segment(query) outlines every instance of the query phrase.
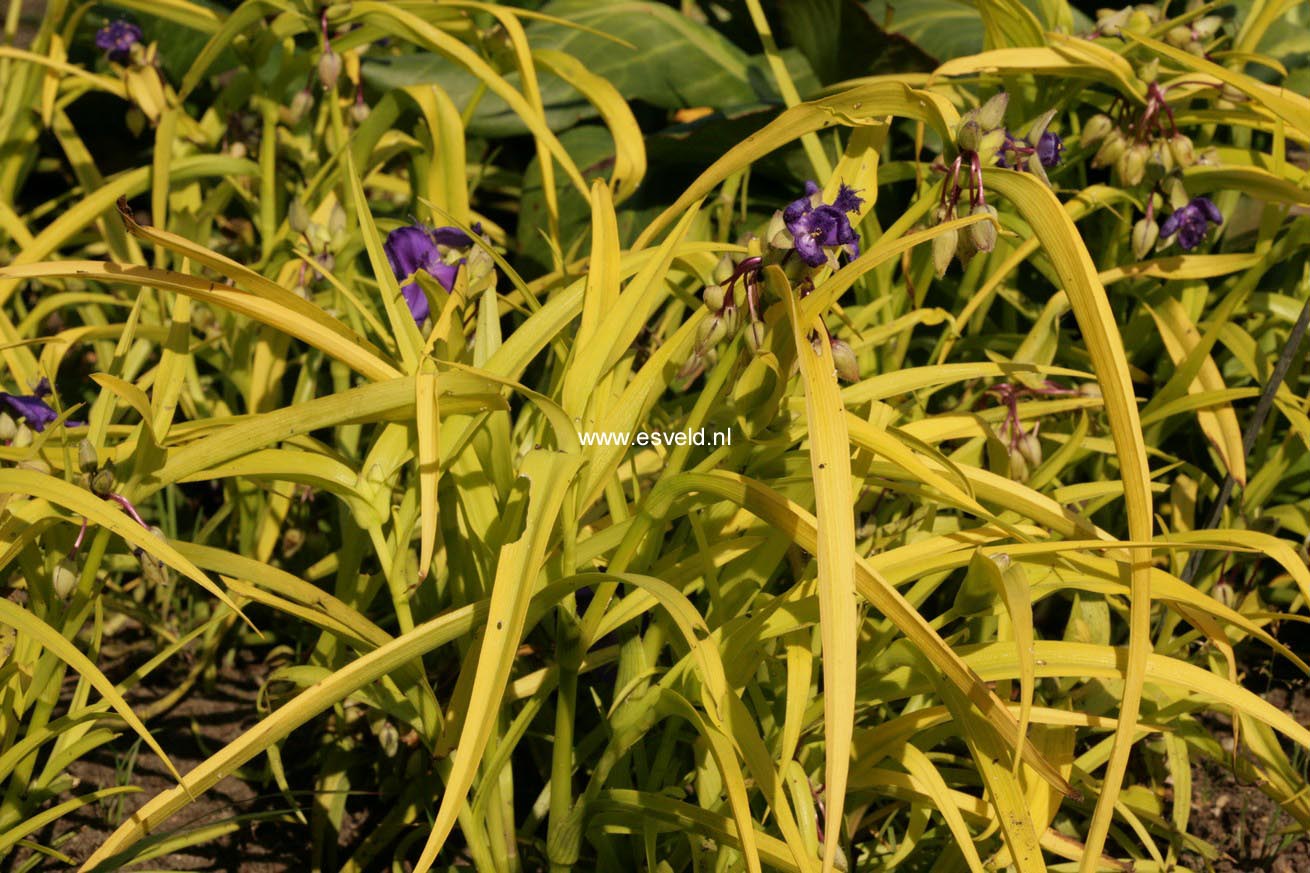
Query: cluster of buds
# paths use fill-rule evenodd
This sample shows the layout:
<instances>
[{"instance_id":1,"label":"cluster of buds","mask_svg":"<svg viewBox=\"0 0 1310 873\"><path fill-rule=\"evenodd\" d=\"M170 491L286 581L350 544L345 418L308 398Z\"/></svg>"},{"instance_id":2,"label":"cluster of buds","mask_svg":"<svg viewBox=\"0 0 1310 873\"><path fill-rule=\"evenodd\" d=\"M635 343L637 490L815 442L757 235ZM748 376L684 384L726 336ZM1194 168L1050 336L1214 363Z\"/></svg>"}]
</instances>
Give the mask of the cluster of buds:
<instances>
[{"instance_id":1,"label":"cluster of buds","mask_svg":"<svg viewBox=\"0 0 1310 873\"><path fill-rule=\"evenodd\" d=\"M1008 140L1013 139L1004 126L1004 116L1008 103L1008 95L1002 92L989 99L983 106L965 113L958 126L956 134L957 155L948 169L941 165L935 168L947 170L949 179L942 189L941 200L932 213L933 226L955 219L967 184L970 215L985 215L994 219L997 213L994 207L987 204L982 175L982 166L996 162ZM949 229L933 239L933 259L938 277L942 276L953 259L958 257L962 264L967 264L977 252L991 252L995 245L998 232L990 219L969 225L965 233ZM961 173L965 173L966 183L961 185Z\"/></svg>"},{"instance_id":2,"label":"cluster of buds","mask_svg":"<svg viewBox=\"0 0 1310 873\"><path fill-rule=\"evenodd\" d=\"M1006 414L997 434L1004 439L1008 455L1010 477L1017 481L1027 481L1033 471L1042 464L1043 454L1038 436L1040 422L1027 429L1023 428L1018 409L1019 398L1026 397L1099 396L1099 386L1094 383L1088 383L1077 388L1065 388L1049 380L1044 380L1031 384L1000 383L986 390L984 394L997 398L1006 408Z\"/></svg>"},{"instance_id":3,"label":"cluster of buds","mask_svg":"<svg viewBox=\"0 0 1310 873\"><path fill-rule=\"evenodd\" d=\"M1162 248L1176 242L1182 250L1192 250L1205 239L1209 223L1222 224L1222 214L1209 198L1189 196L1183 184L1182 171L1194 165L1218 163L1213 149L1198 153L1191 139L1178 130L1165 88L1155 81L1159 61L1151 61L1140 74L1148 83L1145 105L1139 110L1116 97L1109 114L1094 115L1084 127L1082 142L1088 145L1101 143L1092 161L1093 168L1112 167L1119 184L1126 187L1149 186L1145 217L1135 224L1132 233L1134 257L1141 259L1157 248ZM1173 213L1161 224L1156 221L1157 212L1167 203Z\"/></svg>"},{"instance_id":4,"label":"cluster of buds","mask_svg":"<svg viewBox=\"0 0 1310 873\"><path fill-rule=\"evenodd\" d=\"M1157 4L1139 4L1121 9L1098 9L1096 24L1092 36L1120 37L1124 31L1147 36L1158 30L1165 21L1165 11ZM1209 15L1170 27L1164 33L1165 41L1176 47L1198 56L1205 56L1204 43L1215 35L1224 22L1221 16ZM1198 0L1194 0L1186 11L1190 12L1202 5Z\"/></svg>"},{"instance_id":5,"label":"cluster of buds","mask_svg":"<svg viewBox=\"0 0 1310 873\"><path fill-rule=\"evenodd\" d=\"M757 255L736 260L730 255L724 254L716 265L713 272L714 282L703 289L702 298L711 315L699 327L694 355L696 359L711 356L715 347L726 338L734 337L743 324L742 310L746 309L747 343L757 352L764 344L764 325L759 315L760 284L758 271L763 259Z\"/></svg>"},{"instance_id":6,"label":"cluster of buds","mask_svg":"<svg viewBox=\"0 0 1310 873\"><path fill-rule=\"evenodd\" d=\"M350 242L347 224L348 218L344 208L338 203L334 203L329 213L326 223L316 222L302 200L297 197L292 200L288 209L288 224L292 231L301 235L317 263L326 271L331 271L335 265L335 253L343 250ZM302 262L296 291L306 297L309 283L312 279L308 274L307 267Z\"/></svg>"},{"instance_id":7,"label":"cluster of buds","mask_svg":"<svg viewBox=\"0 0 1310 873\"><path fill-rule=\"evenodd\" d=\"M100 498L117 504L138 526L163 539L163 533L159 528L149 525L129 499L115 490L117 484L112 458L101 462L97 449L88 439L82 439L78 447L78 473L74 481ZM66 599L75 591L79 578L77 556L84 542L88 527L87 521L83 519L79 532L67 556L58 563L52 576L52 585L57 596ZM141 567L143 580L154 585L162 585L169 581L169 571L163 563L143 549L134 548L133 552Z\"/></svg>"}]
</instances>

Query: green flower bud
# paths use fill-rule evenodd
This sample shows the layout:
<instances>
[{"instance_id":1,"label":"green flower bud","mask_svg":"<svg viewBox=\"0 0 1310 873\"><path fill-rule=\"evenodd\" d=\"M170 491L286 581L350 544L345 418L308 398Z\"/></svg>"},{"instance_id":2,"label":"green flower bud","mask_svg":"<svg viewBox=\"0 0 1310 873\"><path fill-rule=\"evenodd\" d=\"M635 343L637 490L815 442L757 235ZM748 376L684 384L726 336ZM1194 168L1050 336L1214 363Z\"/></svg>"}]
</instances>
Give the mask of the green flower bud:
<instances>
[{"instance_id":1,"label":"green flower bud","mask_svg":"<svg viewBox=\"0 0 1310 873\"><path fill-rule=\"evenodd\" d=\"M106 498L115 489L116 481L111 462L107 463L91 476L90 485L90 490L99 497Z\"/></svg>"},{"instance_id":2,"label":"green flower bud","mask_svg":"<svg viewBox=\"0 0 1310 873\"><path fill-rule=\"evenodd\" d=\"M34 438L31 429L24 423L20 423L11 441L11 446L15 448L24 448L30 446L33 442Z\"/></svg>"},{"instance_id":3,"label":"green flower bud","mask_svg":"<svg viewBox=\"0 0 1310 873\"><path fill-rule=\"evenodd\" d=\"M1187 191L1181 178L1176 176L1167 180L1164 187L1169 199L1171 211L1181 209L1185 207L1190 203L1191 197Z\"/></svg>"},{"instance_id":4,"label":"green flower bud","mask_svg":"<svg viewBox=\"0 0 1310 873\"><path fill-rule=\"evenodd\" d=\"M1030 476L1031 468L1023 453L1016 448L1008 450L1009 470L1009 475L1011 479L1017 482L1026 482Z\"/></svg>"},{"instance_id":5,"label":"green flower bud","mask_svg":"<svg viewBox=\"0 0 1310 873\"><path fill-rule=\"evenodd\" d=\"M7 413L0 413L0 441L7 442L12 441L15 437L18 431L18 426L16 421Z\"/></svg>"},{"instance_id":6,"label":"green flower bud","mask_svg":"<svg viewBox=\"0 0 1310 873\"><path fill-rule=\"evenodd\" d=\"M1221 16L1212 16L1214 15L1201 18L1193 22L1191 28L1193 34L1195 38L1204 40L1214 36L1223 24L1224 20Z\"/></svg>"},{"instance_id":7,"label":"green flower bud","mask_svg":"<svg viewBox=\"0 0 1310 873\"><path fill-rule=\"evenodd\" d=\"M1140 184L1145 176L1146 166L1150 154L1149 147L1144 143L1138 143L1125 151L1120 157L1116 168L1122 184L1130 187Z\"/></svg>"},{"instance_id":8,"label":"green flower bud","mask_svg":"<svg viewBox=\"0 0 1310 873\"><path fill-rule=\"evenodd\" d=\"M957 145L961 150L969 152L976 152L981 142L984 132L977 120L967 117L962 121L957 131Z\"/></svg>"},{"instance_id":9,"label":"green flower bud","mask_svg":"<svg viewBox=\"0 0 1310 873\"><path fill-rule=\"evenodd\" d=\"M1127 147L1127 140L1119 129L1112 129L1105 137L1091 163L1092 168L1101 168L1115 163L1125 151Z\"/></svg>"},{"instance_id":10,"label":"green flower bud","mask_svg":"<svg viewBox=\"0 0 1310 873\"><path fill-rule=\"evenodd\" d=\"M859 382L860 374L857 358L853 350L848 343L839 339L832 339L830 346L836 373L840 379L850 382Z\"/></svg>"},{"instance_id":11,"label":"green flower bud","mask_svg":"<svg viewBox=\"0 0 1310 873\"><path fill-rule=\"evenodd\" d=\"M784 249L794 249L794 240L787 228L781 210L778 210L773 216L765 233L765 240L767 244L775 248Z\"/></svg>"},{"instance_id":12,"label":"green flower bud","mask_svg":"<svg viewBox=\"0 0 1310 873\"><path fill-rule=\"evenodd\" d=\"M340 55L329 48L321 54L317 67L318 77L325 90L332 91L336 89L343 65Z\"/></svg>"},{"instance_id":13,"label":"green flower bud","mask_svg":"<svg viewBox=\"0 0 1310 873\"><path fill-rule=\"evenodd\" d=\"M703 292L703 300L707 308L716 313L723 309L725 301L725 290L721 285L715 284L706 286Z\"/></svg>"},{"instance_id":14,"label":"green flower bud","mask_svg":"<svg viewBox=\"0 0 1310 873\"><path fill-rule=\"evenodd\" d=\"M134 138L140 137L146 126L147 120L145 115L140 108L134 105L130 107L126 110L124 118L126 126Z\"/></svg>"},{"instance_id":15,"label":"green flower bud","mask_svg":"<svg viewBox=\"0 0 1310 873\"><path fill-rule=\"evenodd\" d=\"M944 275L955 256L959 241L959 233L957 229L950 229L933 238L932 247L932 256L936 275L940 278Z\"/></svg>"},{"instance_id":16,"label":"green flower bud","mask_svg":"<svg viewBox=\"0 0 1310 873\"><path fill-rule=\"evenodd\" d=\"M1185 168L1193 166L1197 160L1192 140L1185 135L1178 133L1168 140L1168 148L1172 155L1175 162L1181 167Z\"/></svg>"},{"instance_id":17,"label":"green flower bud","mask_svg":"<svg viewBox=\"0 0 1310 873\"><path fill-rule=\"evenodd\" d=\"M1121 28L1126 24L1133 9L1129 8L1114 11L1106 9L1099 10L1096 26L1101 33L1107 36L1116 37L1120 35Z\"/></svg>"},{"instance_id":18,"label":"green flower bud","mask_svg":"<svg viewBox=\"0 0 1310 873\"><path fill-rule=\"evenodd\" d=\"M1137 260L1142 260L1151 252L1159 238L1159 226L1155 221L1143 218L1136 223L1132 231L1132 245L1134 256Z\"/></svg>"},{"instance_id":19,"label":"green flower bud","mask_svg":"<svg viewBox=\"0 0 1310 873\"><path fill-rule=\"evenodd\" d=\"M720 257L713 270L712 277L715 283L720 284L725 284L732 276L736 269L736 265L729 254L725 254Z\"/></svg>"},{"instance_id":20,"label":"green flower bud","mask_svg":"<svg viewBox=\"0 0 1310 873\"><path fill-rule=\"evenodd\" d=\"M1124 28L1132 33L1146 35L1150 30L1153 24L1152 15L1142 7L1139 7L1133 10L1129 16Z\"/></svg>"},{"instance_id":21,"label":"green flower bud","mask_svg":"<svg viewBox=\"0 0 1310 873\"><path fill-rule=\"evenodd\" d=\"M368 118L370 114L370 108L363 100L357 100L350 106L350 115L353 121L357 124L363 124Z\"/></svg>"},{"instance_id":22,"label":"green flower bud","mask_svg":"<svg viewBox=\"0 0 1310 873\"><path fill-rule=\"evenodd\" d=\"M725 335L729 337L734 336L741 325L741 310L736 307L729 307L724 310L721 315L725 331Z\"/></svg>"},{"instance_id":23,"label":"green flower bud","mask_svg":"<svg viewBox=\"0 0 1310 873\"><path fill-rule=\"evenodd\" d=\"M1027 462L1030 467L1034 469L1041 465L1043 457L1041 446L1035 429L1022 435L1017 442L1017 450Z\"/></svg>"},{"instance_id":24,"label":"green flower bud","mask_svg":"<svg viewBox=\"0 0 1310 873\"><path fill-rule=\"evenodd\" d=\"M95 472L99 465L98 454L96 448L89 440L84 438L80 442L78 446L78 458L79 470L84 473L90 474Z\"/></svg>"},{"instance_id":25,"label":"green flower bud","mask_svg":"<svg viewBox=\"0 0 1310 873\"><path fill-rule=\"evenodd\" d=\"M992 221L981 221L969 226L969 231L973 245L979 252L989 252L993 250L997 239L997 230ZM971 209L971 215L985 215L993 217L997 215L996 209L990 205L978 204Z\"/></svg>"},{"instance_id":26,"label":"green flower bud","mask_svg":"<svg viewBox=\"0 0 1310 873\"><path fill-rule=\"evenodd\" d=\"M977 121L983 130L989 131L1002 125L1004 121L1004 117L1008 104L1009 97L1007 92L1000 92L991 98L978 110Z\"/></svg>"},{"instance_id":27,"label":"green flower bud","mask_svg":"<svg viewBox=\"0 0 1310 873\"><path fill-rule=\"evenodd\" d=\"M144 550L137 549L137 555L141 568L142 578L149 586L157 588L166 586L169 582L167 569L163 563Z\"/></svg>"},{"instance_id":28,"label":"green flower bud","mask_svg":"<svg viewBox=\"0 0 1310 873\"><path fill-rule=\"evenodd\" d=\"M336 237L346 232L347 228L348 217L346 212L339 202L334 204L329 214L328 231L331 237Z\"/></svg>"},{"instance_id":29,"label":"green flower bud","mask_svg":"<svg viewBox=\"0 0 1310 873\"><path fill-rule=\"evenodd\" d=\"M1111 118L1103 113L1099 113L1088 120L1081 133L1081 141L1085 144L1092 144L1100 141L1114 129L1114 124Z\"/></svg>"},{"instance_id":30,"label":"green flower bud","mask_svg":"<svg viewBox=\"0 0 1310 873\"><path fill-rule=\"evenodd\" d=\"M288 224L295 233L304 234L310 225L311 218L308 210L301 199L297 197L292 199L288 212Z\"/></svg>"},{"instance_id":31,"label":"green flower bud","mask_svg":"<svg viewBox=\"0 0 1310 873\"><path fill-rule=\"evenodd\" d=\"M313 97L310 89L306 88L299 91L294 95L288 108L287 119L288 123L293 126L298 124L313 109Z\"/></svg>"},{"instance_id":32,"label":"green flower bud","mask_svg":"<svg viewBox=\"0 0 1310 873\"><path fill-rule=\"evenodd\" d=\"M982 138L977 151L981 162L986 165L991 163L1005 143L1006 131L1002 128L997 128L986 133Z\"/></svg>"},{"instance_id":33,"label":"green flower bud","mask_svg":"<svg viewBox=\"0 0 1310 873\"><path fill-rule=\"evenodd\" d=\"M718 344L727 334L726 326L722 318L716 316L702 321L698 329L697 346L698 352L702 353Z\"/></svg>"},{"instance_id":34,"label":"green flower bud","mask_svg":"<svg viewBox=\"0 0 1310 873\"><path fill-rule=\"evenodd\" d=\"M55 568L52 577L52 586L55 593L59 598L66 600L75 592L80 577L75 564L70 558L64 558Z\"/></svg>"},{"instance_id":35,"label":"green flower bud","mask_svg":"<svg viewBox=\"0 0 1310 873\"><path fill-rule=\"evenodd\" d=\"M766 346L766 337L764 324L759 321L753 321L748 324L745 334L746 342L748 347L753 353L758 354Z\"/></svg>"},{"instance_id":36,"label":"green flower bud","mask_svg":"<svg viewBox=\"0 0 1310 873\"><path fill-rule=\"evenodd\" d=\"M1175 47L1182 48L1192 41L1193 37L1191 28L1182 25L1178 25L1169 29L1165 35L1165 41Z\"/></svg>"},{"instance_id":37,"label":"green flower bud","mask_svg":"<svg viewBox=\"0 0 1310 873\"><path fill-rule=\"evenodd\" d=\"M17 462L15 466L17 469L33 471L49 475L52 471L50 465L45 461L38 457L34 457Z\"/></svg>"},{"instance_id":38,"label":"green flower bud","mask_svg":"<svg viewBox=\"0 0 1310 873\"><path fill-rule=\"evenodd\" d=\"M1184 50L1193 55L1204 58L1206 54L1204 46L1202 42L1198 40L1192 40L1184 46Z\"/></svg>"}]
</instances>

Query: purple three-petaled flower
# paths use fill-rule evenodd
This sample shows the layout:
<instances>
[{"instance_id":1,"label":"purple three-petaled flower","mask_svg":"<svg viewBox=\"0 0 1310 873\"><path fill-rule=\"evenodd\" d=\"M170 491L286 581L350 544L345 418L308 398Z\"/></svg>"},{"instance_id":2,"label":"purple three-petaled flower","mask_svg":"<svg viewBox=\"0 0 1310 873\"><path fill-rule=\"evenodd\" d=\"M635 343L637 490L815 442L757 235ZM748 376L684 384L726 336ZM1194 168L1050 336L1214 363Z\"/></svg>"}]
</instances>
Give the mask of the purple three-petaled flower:
<instances>
[{"instance_id":1,"label":"purple three-petaled flower","mask_svg":"<svg viewBox=\"0 0 1310 873\"><path fill-rule=\"evenodd\" d=\"M1174 211L1160 226L1160 237L1167 238L1177 234L1177 244L1184 250L1193 250L1204 240L1210 223L1222 225L1223 217L1217 206L1207 197L1200 196L1194 198L1183 207Z\"/></svg>"},{"instance_id":2,"label":"purple three-petaled flower","mask_svg":"<svg viewBox=\"0 0 1310 873\"><path fill-rule=\"evenodd\" d=\"M58 417L56 411L42 399L52 394L48 379L42 378L31 395L17 395L0 391L0 402L17 416L24 419L33 430L40 432Z\"/></svg>"},{"instance_id":3,"label":"purple three-petaled flower","mask_svg":"<svg viewBox=\"0 0 1310 873\"><path fill-rule=\"evenodd\" d=\"M97 47L106 53L109 59L118 63L126 63L130 58L132 46L142 41L143 35L139 27L129 22L122 20L114 20L97 32L95 40Z\"/></svg>"},{"instance_id":4,"label":"purple three-petaled flower","mask_svg":"<svg viewBox=\"0 0 1310 873\"><path fill-rule=\"evenodd\" d=\"M783 219L788 231L792 236L796 250L804 262L811 267L819 267L828 261L828 249L841 248L850 257L858 257L860 250L859 239L850 223L848 213L858 212L864 202L853 189L842 183L833 204L821 203L820 189L814 181L806 181L804 196L790 203L783 212Z\"/></svg>"},{"instance_id":5,"label":"purple three-petaled flower","mask_svg":"<svg viewBox=\"0 0 1310 873\"><path fill-rule=\"evenodd\" d=\"M472 239L458 228L450 227L429 228L417 225L410 225L395 229L387 237L383 247L397 281L403 281L422 269L432 276L449 292L454 286L459 265L445 263L442 249L463 249L473 245ZM404 298L416 322L421 325L428 317L430 309L428 299L417 282L409 282L402 287Z\"/></svg>"}]
</instances>

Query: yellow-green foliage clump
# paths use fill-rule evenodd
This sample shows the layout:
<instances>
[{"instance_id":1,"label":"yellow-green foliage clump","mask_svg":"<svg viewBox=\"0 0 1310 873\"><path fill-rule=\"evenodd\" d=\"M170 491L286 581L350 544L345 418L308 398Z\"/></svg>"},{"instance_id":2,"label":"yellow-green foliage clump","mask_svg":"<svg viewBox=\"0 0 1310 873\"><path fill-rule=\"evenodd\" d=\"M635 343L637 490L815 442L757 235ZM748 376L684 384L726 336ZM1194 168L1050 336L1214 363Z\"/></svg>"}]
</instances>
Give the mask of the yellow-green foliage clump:
<instances>
[{"instance_id":1,"label":"yellow-green foliage clump","mask_svg":"<svg viewBox=\"0 0 1310 873\"><path fill-rule=\"evenodd\" d=\"M1306 349L1310 115L1307 6L1283 0L1135 5L1089 17L1064 0L530 3L123 0L102 6L53 1L31 22L12 0L0 56L0 850L4 870L181 868L214 851L218 869L246 869L263 850L286 852L285 869L543 871L1157 871L1210 869L1235 847L1199 824L1194 774L1231 772L1281 810L1239 865L1306 862L1308 726L1261 694L1304 695L1310 515ZM204 718L222 697L236 727L215 736Z\"/></svg>"}]
</instances>

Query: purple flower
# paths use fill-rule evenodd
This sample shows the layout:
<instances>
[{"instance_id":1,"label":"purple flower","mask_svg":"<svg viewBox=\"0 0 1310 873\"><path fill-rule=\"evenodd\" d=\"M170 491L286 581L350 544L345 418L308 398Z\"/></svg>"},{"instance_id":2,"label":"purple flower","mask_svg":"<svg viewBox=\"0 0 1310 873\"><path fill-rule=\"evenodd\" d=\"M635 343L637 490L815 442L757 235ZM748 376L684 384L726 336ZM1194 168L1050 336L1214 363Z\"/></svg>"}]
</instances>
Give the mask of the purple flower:
<instances>
[{"instance_id":1,"label":"purple flower","mask_svg":"<svg viewBox=\"0 0 1310 873\"><path fill-rule=\"evenodd\" d=\"M47 404L43 399L51 394L51 388L48 379L42 378L31 395L17 395L0 391L0 404L4 404L17 416L23 418L32 429L39 432L58 417L56 411Z\"/></svg>"},{"instance_id":2,"label":"purple flower","mask_svg":"<svg viewBox=\"0 0 1310 873\"><path fill-rule=\"evenodd\" d=\"M1043 167L1049 169L1058 165L1065 147L1060 136L1050 131L1042 132L1036 147L1036 152Z\"/></svg>"},{"instance_id":3,"label":"purple flower","mask_svg":"<svg viewBox=\"0 0 1310 873\"><path fill-rule=\"evenodd\" d=\"M1210 223L1221 225L1224 218L1218 208L1208 197L1194 197L1190 202L1167 217L1160 227L1160 237L1167 238L1177 234L1177 244L1185 251L1194 249L1204 240Z\"/></svg>"},{"instance_id":4,"label":"purple flower","mask_svg":"<svg viewBox=\"0 0 1310 873\"><path fill-rule=\"evenodd\" d=\"M447 292L453 288L459 268L459 264L447 264L443 258L442 248L459 249L472 246L472 239L461 230L451 227L428 228L416 225L399 227L389 234L384 244L384 250L397 281L404 281L422 269L438 281ZM417 324L422 324L428 317L430 307L426 296L417 282L409 282L402 287L403 296Z\"/></svg>"},{"instance_id":5,"label":"purple flower","mask_svg":"<svg viewBox=\"0 0 1310 873\"><path fill-rule=\"evenodd\" d=\"M806 181L804 196L790 203L783 212L783 221L793 240L795 248L804 262L811 267L818 267L828 262L828 249L840 247L852 258L859 255L859 239L849 221L848 214L859 210L864 202L853 189L842 183L833 204L823 204L820 199L820 189L814 181Z\"/></svg>"},{"instance_id":6,"label":"purple flower","mask_svg":"<svg viewBox=\"0 0 1310 873\"><path fill-rule=\"evenodd\" d=\"M104 51L110 60L120 63L126 63L130 58L132 46L142 41L143 35L139 27L129 22L122 20L115 20L97 32L95 40L97 47Z\"/></svg>"}]
</instances>

